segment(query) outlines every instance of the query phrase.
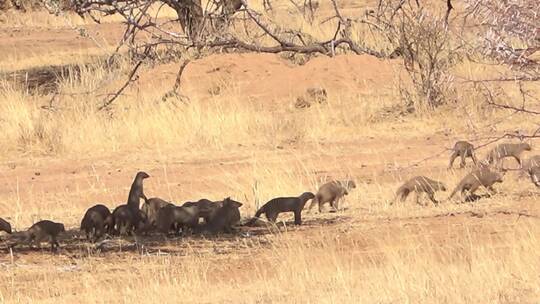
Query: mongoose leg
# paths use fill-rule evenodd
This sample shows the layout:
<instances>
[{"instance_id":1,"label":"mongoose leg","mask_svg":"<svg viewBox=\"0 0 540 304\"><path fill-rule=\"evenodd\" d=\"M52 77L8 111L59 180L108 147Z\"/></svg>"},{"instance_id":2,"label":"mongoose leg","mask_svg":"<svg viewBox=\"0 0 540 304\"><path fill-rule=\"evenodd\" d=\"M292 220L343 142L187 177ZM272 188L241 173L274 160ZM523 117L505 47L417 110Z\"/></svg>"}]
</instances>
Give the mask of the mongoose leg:
<instances>
[{"instance_id":1,"label":"mongoose leg","mask_svg":"<svg viewBox=\"0 0 540 304\"><path fill-rule=\"evenodd\" d=\"M277 215L278 215L277 213L269 212L267 212L266 215L267 218L270 222L275 223L277 219Z\"/></svg>"},{"instance_id":2,"label":"mongoose leg","mask_svg":"<svg viewBox=\"0 0 540 304\"><path fill-rule=\"evenodd\" d=\"M428 196L432 202L433 202L435 206L437 206L439 202L435 199L434 194L433 192L428 192Z\"/></svg>"},{"instance_id":3,"label":"mongoose leg","mask_svg":"<svg viewBox=\"0 0 540 304\"><path fill-rule=\"evenodd\" d=\"M514 158L518 163L520 170L522 167L522 163L521 159L517 156L513 156Z\"/></svg>"},{"instance_id":4,"label":"mongoose leg","mask_svg":"<svg viewBox=\"0 0 540 304\"><path fill-rule=\"evenodd\" d=\"M416 192L416 202L418 205L422 205L423 206L420 201L421 197L421 192Z\"/></svg>"},{"instance_id":5,"label":"mongoose leg","mask_svg":"<svg viewBox=\"0 0 540 304\"><path fill-rule=\"evenodd\" d=\"M474 152L471 152L471 155L470 155L472 159L474 164L477 165L478 165L478 161L476 157Z\"/></svg>"},{"instance_id":6,"label":"mongoose leg","mask_svg":"<svg viewBox=\"0 0 540 304\"><path fill-rule=\"evenodd\" d=\"M454 151L451 156L450 159L450 160L449 164L448 169L451 169L455 160L455 159L458 155L458 152L456 151Z\"/></svg>"},{"instance_id":7,"label":"mongoose leg","mask_svg":"<svg viewBox=\"0 0 540 304\"><path fill-rule=\"evenodd\" d=\"M302 223L301 214L301 210L296 210L294 213L294 219L295 225L301 225Z\"/></svg>"},{"instance_id":8,"label":"mongoose leg","mask_svg":"<svg viewBox=\"0 0 540 304\"><path fill-rule=\"evenodd\" d=\"M466 164L465 159L465 153L462 153L460 154L461 158L460 168L464 168Z\"/></svg>"}]
</instances>

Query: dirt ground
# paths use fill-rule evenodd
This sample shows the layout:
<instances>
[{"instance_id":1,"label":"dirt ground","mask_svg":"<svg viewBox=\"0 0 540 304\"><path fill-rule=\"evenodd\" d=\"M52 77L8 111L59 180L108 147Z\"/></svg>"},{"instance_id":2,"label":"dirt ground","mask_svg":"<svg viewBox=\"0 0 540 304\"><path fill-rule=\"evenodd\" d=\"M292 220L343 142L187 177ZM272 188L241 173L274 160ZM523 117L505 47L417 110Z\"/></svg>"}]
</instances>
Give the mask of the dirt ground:
<instances>
[{"instance_id":1,"label":"dirt ground","mask_svg":"<svg viewBox=\"0 0 540 304\"><path fill-rule=\"evenodd\" d=\"M364 128L351 124L352 136L331 134L320 140L286 141L276 145L260 138L213 148L138 145L120 150L106 149L98 153L41 156L15 153L0 157L0 216L10 221L16 230L22 231L39 219L51 219L63 222L69 232L60 238L61 249L55 254L21 245L9 252L7 235L0 235L0 298L4 303L50 302L60 303L77 301L107 303L139 302L143 296L148 302L253 303L287 302L302 303L364 302L369 303L463 303L486 300L499 303L540 303L539 276L526 267L540 265L538 232L540 227L539 189L513 171L506 174L504 183L497 185L498 194L460 205L445 199L449 192L436 194L443 202L437 207L426 201L426 206L417 205L412 197L403 204L389 205L399 184L409 177L422 174L443 181L450 192L470 168L447 170L449 151L445 151L458 137L471 138L474 134L448 127L430 128L429 122L416 123L406 119ZM260 205L273 197L298 195L304 191L315 191L325 180L353 178L359 186L347 196L343 210L335 213L304 212L304 225L294 228L291 215L284 215L277 227L240 227L237 234L216 236L201 235L167 238L157 234L109 240L98 245L87 242L77 230L86 208L101 202L112 208L125 202L134 174L142 170L152 176L144 182L147 197L159 197L177 203L205 198L219 200L229 196L245 204L240 208L243 220L249 219ZM234 96L247 104L256 104L269 116L295 111L296 98L312 87L325 87L331 100L347 92L360 102L378 103L372 96L377 90L380 98L388 97L400 70L399 60L384 61L368 56L318 57L299 67L276 54L216 54L191 63L185 71L182 93L210 105L218 96ZM103 52L92 39L82 38L74 29L8 28L0 32L0 62L10 71L8 61L14 58L76 56ZM143 73L138 81L141 87L164 91L174 83L178 64L168 64ZM91 35L112 46L121 33L122 24L86 25ZM518 254L529 253L522 265ZM392 287L380 288L387 281ZM527 156L537 153L536 146ZM487 147L477 152L483 156ZM505 274L497 278L496 270Z\"/></svg>"}]
</instances>

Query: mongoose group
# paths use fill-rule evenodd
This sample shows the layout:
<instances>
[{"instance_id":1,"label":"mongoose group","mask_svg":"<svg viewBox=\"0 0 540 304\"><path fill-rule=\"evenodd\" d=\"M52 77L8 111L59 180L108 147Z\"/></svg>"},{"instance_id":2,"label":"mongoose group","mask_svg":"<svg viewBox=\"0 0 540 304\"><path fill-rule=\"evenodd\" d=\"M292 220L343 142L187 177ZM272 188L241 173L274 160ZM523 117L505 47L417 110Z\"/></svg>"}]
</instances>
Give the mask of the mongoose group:
<instances>
[{"instance_id":1,"label":"mongoose group","mask_svg":"<svg viewBox=\"0 0 540 304\"><path fill-rule=\"evenodd\" d=\"M167 236L191 233L233 233L241 220L240 208L243 204L228 197L220 201L212 201L204 198L194 202L186 202L179 206L159 198L147 198L143 190L143 181L151 176L144 172L138 172L134 179L129 192L127 202L116 207L112 212L106 205L98 204L87 209L80 223L80 230L90 242L95 242L108 235L113 236L122 236L135 234L142 235L150 233L160 233ZM316 194L306 192L297 197L279 197L271 200L265 204L256 212L255 217L245 225L253 225L263 213L270 223L275 223L280 213L289 212L294 213L294 222L297 226L302 224L301 214L305 204L312 199L311 207L318 203L321 213L323 204L330 203L333 212L338 209L338 202L353 189L357 186L351 179L343 181L332 181L322 185ZM59 246L57 238L59 234L65 232L65 225L47 220L43 220L33 224L28 230L18 233L19 240L13 246L25 243L31 248L35 246L39 248L42 241L50 241L51 251L55 251ZM0 218L0 230L12 234L11 224ZM140 207L140 198L145 202Z\"/></svg>"},{"instance_id":2,"label":"mongoose group","mask_svg":"<svg viewBox=\"0 0 540 304\"><path fill-rule=\"evenodd\" d=\"M506 158L512 158L516 160L523 174L528 174L535 185L540 188L540 155L533 156L528 159L523 159L521 154L525 151L531 151L531 146L527 143L507 143L499 144L489 151L484 161L478 161L475 154L475 149L473 145L466 141L457 141L454 146L450 158L448 169L451 169L456 158L461 157L460 168L464 168L466 163L466 158L470 157L474 164L474 169L464 176L448 197L448 200L452 199L456 194L460 194L461 200L467 201L475 198L475 192L481 187L485 188L492 194L496 193L493 187L495 183L502 183L506 169L502 168L502 161ZM391 204L397 201L404 201L411 192L416 192L416 202L421 205L420 198L422 194L427 194L430 200L436 205L439 203L434 196L436 191L446 191L447 189L444 183L429 178L424 176L415 176L404 183L396 192L395 199Z\"/></svg>"},{"instance_id":3,"label":"mongoose group","mask_svg":"<svg viewBox=\"0 0 540 304\"><path fill-rule=\"evenodd\" d=\"M129 192L127 202L116 207L112 212L106 205L98 204L91 207L85 212L80 224L80 230L89 241L95 242L106 236L158 233L166 235L176 235L190 233L230 233L235 232L241 218L239 209L243 204L228 197L220 201L212 201L204 198L194 202L186 202L180 206L157 197L147 198L143 190L143 181L150 177L146 172L137 172ZM457 141L453 148L449 163L449 170L457 157L461 158L460 168L465 167L466 158L471 158L474 163L474 169L465 175L452 192L448 199L452 199L456 194L460 194L462 200L469 200L480 187L484 187L491 193L495 193L494 184L502 182L505 170L501 167L503 158L515 158L524 174L528 174L534 184L540 188L540 155L533 156L528 159L522 159L521 153L532 150L528 143L509 143L499 144L490 151L484 161L478 161L475 155L475 148L471 143L464 141ZM334 181L322 184L316 193L306 192L297 197L277 197L265 203L245 225L251 226L264 214L270 223L275 223L280 213L290 212L294 214L294 224L302 225L302 212L307 202L311 200L309 211L316 205L321 213L324 204L329 203L332 211L339 210L339 203L351 190L356 188L356 183L352 180ZM41 242L48 240L53 251L59 247L57 236L65 231L65 225L48 220L43 220L34 224L25 231L18 233L22 241L14 244L26 243L31 247L35 246L39 247ZM412 192L416 192L416 201L419 205L421 195L426 194L433 204L438 205L434 192L448 190L444 183L422 176L415 176L404 183L396 192L394 201L404 201ZM9 234L13 233L10 223L0 217L0 230ZM140 207L140 198L145 202Z\"/></svg>"}]
</instances>

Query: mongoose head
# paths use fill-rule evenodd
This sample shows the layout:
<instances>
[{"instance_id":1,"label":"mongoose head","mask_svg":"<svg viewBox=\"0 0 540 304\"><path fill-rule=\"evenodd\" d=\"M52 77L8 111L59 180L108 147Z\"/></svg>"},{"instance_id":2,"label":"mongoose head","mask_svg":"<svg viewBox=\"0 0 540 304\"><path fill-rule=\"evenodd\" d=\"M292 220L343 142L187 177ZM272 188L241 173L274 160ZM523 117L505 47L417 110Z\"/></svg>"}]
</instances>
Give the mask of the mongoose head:
<instances>
[{"instance_id":1,"label":"mongoose head","mask_svg":"<svg viewBox=\"0 0 540 304\"><path fill-rule=\"evenodd\" d=\"M239 202L233 200L228 197L223 200L223 206L225 207L240 208L243 204Z\"/></svg>"},{"instance_id":2,"label":"mongoose head","mask_svg":"<svg viewBox=\"0 0 540 304\"><path fill-rule=\"evenodd\" d=\"M301 200L302 200L306 201L314 198L316 196L313 193L309 192L304 192L304 193L300 195Z\"/></svg>"},{"instance_id":3,"label":"mongoose head","mask_svg":"<svg viewBox=\"0 0 540 304\"><path fill-rule=\"evenodd\" d=\"M60 223L56 223L56 226L59 232L64 232L66 231L65 228L64 224Z\"/></svg>"},{"instance_id":4,"label":"mongoose head","mask_svg":"<svg viewBox=\"0 0 540 304\"><path fill-rule=\"evenodd\" d=\"M523 150L526 151L531 151L531 147L530 144L526 143L521 143L520 145Z\"/></svg>"},{"instance_id":5,"label":"mongoose head","mask_svg":"<svg viewBox=\"0 0 540 304\"><path fill-rule=\"evenodd\" d=\"M348 182L347 180L347 188L351 189L355 189L356 188L356 184L353 180L349 180Z\"/></svg>"},{"instance_id":6,"label":"mongoose head","mask_svg":"<svg viewBox=\"0 0 540 304\"><path fill-rule=\"evenodd\" d=\"M447 191L447 188L445 184L441 182L439 182L438 187L439 185L439 190L442 191Z\"/></svg>"},{"instance_id":7,"label":"mongoose head","mask_svg":"<svg viewBox=\"0 0 540 304\"><path fill-rule=\"evenodd\" d=\"M498 183L502 183L503 179L502 181L504 175L506 171L507 170L503 170L500 172L494 172L495 178L495 182Z\"/></svg>"},{"instance_id":8,"label":"mongoose head","mask_svg":"<svg viewBox=\"0 0 540 304\"><path fill-rule=\"evenodd\" d=\"M140 171L137 173L135 178L140 180L151 177L145 172L141 171Z\"/></svg>"},{"instance_id":9,"label":"mongoose head","mask_svg":"<svg viewBox=\"0 0 540 304\"><path fill-rule=\"evenodd\" d=\"M12 233L12 229L10 223L0 218L0 231L5 231L6 233L10 234Z\"/></svg>"}]
</instances>

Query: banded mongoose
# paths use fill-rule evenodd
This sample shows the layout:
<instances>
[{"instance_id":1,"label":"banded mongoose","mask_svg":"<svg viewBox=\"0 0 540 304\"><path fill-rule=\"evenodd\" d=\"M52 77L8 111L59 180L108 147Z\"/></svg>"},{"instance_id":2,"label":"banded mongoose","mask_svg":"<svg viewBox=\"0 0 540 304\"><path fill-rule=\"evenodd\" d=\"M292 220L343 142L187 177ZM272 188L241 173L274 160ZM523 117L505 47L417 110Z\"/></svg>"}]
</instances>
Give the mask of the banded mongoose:
<instances>
[{"instance_id":1,"label":"banded mongoose","mask_svg":"<svg viewBox=\"0 0 540 304\"><path fill-rule=\"evenodd\" d=\"M220 208L216 210L212 218L206 223L205 228L209 230L213 233L219 233L221 232L230 233L234 232L234 227L239 223L241 218L239 209L243 204L237 201L233 200L229 197L228 197L223 200Z\"/></svg>"},{"instance_id":2,"label":"banded mongoose","mask_svg":"<svg viewBox=\"0 0 540 304\"><path fill-rule=\"evenodd\" d=\"M540 155L534 155L522 161L522 165L520 175L521 177L526 174L529 174L531 169L534 167L540 167Z\"/></svg>"},{"instance_id":3,"label":"banded mongoose","mask_svg":"<svg viewBox=\"0 0 540 304\"><path fill-rule=\"evenodd\" d=\"M322 185L319 189L312 201L310 205L308 210L311 210L317 203L319 212L322 212L322 207L325 203L329 203L334 211L338 210L339 206L339 201L346 195L348 195L349 191L356 188L356 183L352 180L347 180L343 181L331 181Z\"/></svg>"},{"instance_id":4,"label":"banded mongoose","mask_svg":"<svg viewBox=\"0 0 540 304\"><path fill-rule=\"evenodd\" d=\"M131 186L130 191L128 196L127 205L131 208L138 210L139 210L140 200L140 198L142 198L146 201L148 200L147 199L144 193L143 188L143 180L149 177L150 176L146 173L141 171L136 174L136 175L134 180Z\"/></svg>"},{"instance_id":5,"label":"banded mongoose","mask_svg":"<svg viewBox=\"0 0 540 304\"><path fill-rule=\"evenodd\" d=\"M0 231L4 231L9 234L13 233L12 232L11 224L2 218L0 218Z\"/></svg>"},{"instance_id":6,"label":"banded mongoose","mask_svg":"<svg viewBox=\"0 0 540 304\"><path fill-rule=\"evenodd\" d=\"M156 227L157 214L159 210L160 209L167 206L174 206L174 204L168 202L162 199L158 198L151 198L146 201L145 202L141 208L141 210L146 216L148 224L153 227Z\"/></svg>"},{"instance_id":7,"label":"banded mongoose","mask_svg":"<svg viewBox=\"0 0 540 304\"><path fill-rule=\"evenodd\" d=\"M535 166L531 168L530 168L528 172L531 178L531 180L536 186L540 188L540 166Z\"/></svg>"},{"instance_id":8,"label":"banded mongoose","mask_svg":"<svg viewBox=\"0 0 540 304\"><path fill-rule=\"evenodd\" d=\"M478 163L474 150L474 146L470 143L466 141L457 141L452 149L453 153L450 157L449 165L448 169L452 168L455 160L458 156L462 158L461 159L460 168L464 168L466 164L465 159L466 157L470 157L473 161L476 166Z\"/></svg>"},{"instance_id":9,"label":"banded mongoose","mask_svg":"<svg viewBox=\"0 0 540 304\"><path fill-rule=\"evenodd\" d=\"M447 189L445 185L441 182L434 180L424 176L415 176L407 181L401 186L397 189L394 201L389 204L391 205L398 200L402 202L405 201L408 196L411 192L416 192L416 203L420 205L420 196L424 193L426 193L431 201L437 206L439 202L434 198L435 191L446 191Z\"/></svg>"},{"instance_id":10,"label":"banded mongoose","mask_svg":"<svg viewBox=\"0 0 540 304\"><path fill-rule=\"evenodd\" d=\"M463 195L467 190L471 196L481 185L491 192L494 193L493 185L496 183L502 183L503 174L492 170L488 167L483 167L474 170L468 174L461 180L453 191L448 198L449 200L453 198L455 194L459 192L463 200Z\"/></svg>"},{"instance_id":11,"label":"banded mongoose","mask_svg":"<svg viewBox=\"0 0 540 304\"><path fill-rule=\"evenodd\" d=\"M301 225L302 222L301 217L301 213L307 201L316 198L314 194L310 192L305 192L298 197L283 197L275 198L269 201L260 208L256 213L254 217L248 224L249 225L253 224L260 216L264 213L270 222L275 223L279 214L283 212L294 212L294 219L295 225Z\"/></svg>"},{"instance_id":12,"label":"banded mongoose","mask_svg":"<svg viewBox=\"0 0 540 304\"><path fill-rule=\"evenodd\" d=\"M496 165L496 167L500 167L502 159L509 157L513 157L517 161L521 169L522 163L521 158L521 154L525 151L531 151L531 146L527 143L516 143L518 144L510 143L506 143L498 145L489 152L486 159L489 165Z\"/></svg>"},{"instance_id":13,"label":"banded mongoose","mask_svg":"<svg viewBox=\"0 0 540 304\"><path fill-rule=\"evenodd\" d=\"M51 246L51 251L55 251L55 247L58 248L59 244L57 240L57 237L60 233L65 232L65 226L61 223L56 223L49 220L42 220L32 225L28 230L24 232L24 236L26 237L26 241L31 248L33 244L40 248L40 242L49 239Z\"/></svg>"},{"instance_id":14,"label":"banded mongoose","mask_svg":"<svg viewBox=\"0 0 540 304\"><path fill-rule=\"evenodd\" d=\"M116 207L112 214L113 222L111 234L131 235L135 232L143 232L146 228L146 218L140 209L134 210L126 204Z\"/></svg>"},{"instance_id":15,"label":"banded mongoose","mask_svg":"<svg viewBox=\"0 0 540 304\"><path fill-rule=\"evenodd\" d=\"M113 223L113 217L110 211L106 206L101 204L97 204L87 210L81 222L80 230L85 232L87 239L95 241L108 232L112 229Z\"/></svg>"},{"instance_id":16,"label":"banded mongoose","mask_svg":"<svg viewBox=\"0 0 540 304\"><path fill-rule=\"evenodd\" d=\"M198 208L197 206L182 207L176 206L167 206L158 210L157 215L156 222L157 230L166 235L168 235L172 231L177 235L181 230L184 235L188 229L196 227L199 219Z\"/></svg>"},{"instance_id":17,"label":"banded mongoose","mask_svg":"<svg viewBox=\"0 0 540 304\"><path fill-rule=\"evenodd\" d=\"M182 205L182 206L186 207L193 206L197 206L199 209L199 217L204 219L205 223L209 223L217 211L217 210L223 206L223 201L218 201L214 202L207 199L200 199L199 201L195 202L187 202Z\"/></svg>"}]
</instances>

